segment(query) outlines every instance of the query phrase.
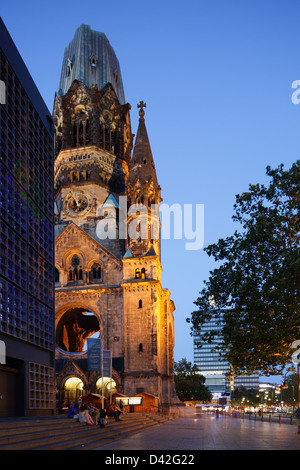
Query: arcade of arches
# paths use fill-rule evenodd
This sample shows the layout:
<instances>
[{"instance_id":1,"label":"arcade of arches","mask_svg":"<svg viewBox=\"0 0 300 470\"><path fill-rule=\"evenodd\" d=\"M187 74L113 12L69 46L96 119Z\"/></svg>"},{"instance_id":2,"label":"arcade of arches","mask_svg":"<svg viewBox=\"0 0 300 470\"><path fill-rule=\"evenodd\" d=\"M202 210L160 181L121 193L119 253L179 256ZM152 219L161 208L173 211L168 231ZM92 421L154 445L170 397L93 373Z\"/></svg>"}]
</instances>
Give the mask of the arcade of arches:
<instances>
[{"instance_id":1,"label":"arcade of arches","mask_svg":"<svg viewBox=\"0 0 300 470\"><path fill-rule=\"evenodd\" d=\"M80 306L69 308L59 316L56 326L56 337L57 357L72 359L77 366L77 370L69 371L66 377L62 377L58 385L59 389L59 401L68 403L71 401L79 401L83 395L90 392L99 394L107 397L111 393L115 393L117 389L116 381L111 377L92 377L93 384L92 389L89 381L87 372L82 375L83 370L80 370L82 365L84 366L87 360L87 353L86 342L89 337L101 337L101 332L100 321L95 314Z\"/></svg>"},{"instance_id":2,"label":"arcade of arches","mask_svg":"<svg viewBox=\"0 0 300 470\"><path fill-rule=\"evenodd\" d=\"M81 398L86 392L83 380L76 376L71 376L65 380L64 384L62 388L61 400L69 403L70 401L79 402ZM95 393L105 397L112 393L116 393L116 382L112 378L108 377L100 377L96 382Z\"/></svg>"}]
</instances>

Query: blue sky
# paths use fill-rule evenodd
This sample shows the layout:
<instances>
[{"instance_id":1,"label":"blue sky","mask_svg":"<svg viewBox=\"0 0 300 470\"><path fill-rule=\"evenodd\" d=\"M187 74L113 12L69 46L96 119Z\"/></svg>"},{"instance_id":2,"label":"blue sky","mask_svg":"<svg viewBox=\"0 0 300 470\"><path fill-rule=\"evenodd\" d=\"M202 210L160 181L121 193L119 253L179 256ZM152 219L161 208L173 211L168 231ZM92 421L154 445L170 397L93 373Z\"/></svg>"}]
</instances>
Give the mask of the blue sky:
<instances>
[{"instance_id":1,"label":"blue sky","mask_svg":"<svg viewBox=\"0 0 300 470\"><path fill-rule=\"evenodd\" d=\"M236 195L248 189L249 184L266 183L265 166L276 167L283 162L288 169L300 156L300 106L292 103L292 81L300 79L299 45L300 41L300 2L292 0L208 0L166 0L146 2L136 1L66 0L47 2L31 0L11 0L2 4L0 14L50 111L53 107L54 95L58 88L64 49L73 37L76 28L83 23L105 33L116 53L120 63L126 99L131 105L132 132L136 134L138 121L137 103L142 99L147 103L145 118L163 199L166 204L204 204L205 217L204 234L204 246L230 234L238 227L231 220ZM192 340L186 318L194 308L193 303L215 263L201 250L188 252L185 248L186 240L163 240L162 248L163 286L168 288L175 303L175 361L184 357L193 361Z\"/></svg>"}]
</instances>

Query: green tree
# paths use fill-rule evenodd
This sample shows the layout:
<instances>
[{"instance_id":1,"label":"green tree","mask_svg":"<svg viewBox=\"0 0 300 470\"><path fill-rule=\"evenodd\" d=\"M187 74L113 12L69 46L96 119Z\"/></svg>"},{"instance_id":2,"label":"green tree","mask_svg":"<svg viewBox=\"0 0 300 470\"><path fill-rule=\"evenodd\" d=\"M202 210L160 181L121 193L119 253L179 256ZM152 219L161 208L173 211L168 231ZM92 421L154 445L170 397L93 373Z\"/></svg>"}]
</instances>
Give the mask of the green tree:
<instances>
[{"instance_id":1,"label":"green tree","mask_svg":"<svg viewBox=\"0 0 300 470\"><path fill-rule=\"evenodd\" d=\"M238 388L237 388L232 392L231 397L231 404L233 405L246 406L258 406L261 402L261 397L257 390L253 389L246 389L246 388L242 386Z\"/></svg>"},{"instance_id":2,"label":"green tree","mask_svg":"<svg viewBox=\"0 0 300 470\"><path fill-rule=\"evenodd\" d=\"M287 374L285 381L285 387L282 388L280 398L284 403L292 405L297 405L298 401L298 377L297 373L292 373L288 375Z\"/></svg>"},{"instance_id":3,"label":"green tree","mask_svg":"<svg viewBox=\"0 0 300 470\"><path fill-rule=\"evenodd\" d=\"M174 377L177 397L182 401L194 400L197 401L210 401L212 397L211 393L208 388L204 384L206 380L204 376L200 374L196 365L193 365L184 358L182 360L174 364Z\"/></svg>"},{"instance_id":4,"label":"green tree","mask_svg":"<svg viewBox=\"0 0 300 470\"><path fill-rule=\"evenodd\" d=\"M202 334L201 327L213 317L221 328L222 341L216 347L222 359L231 364L234 375L249 374L257 371L264 375L281 373L291 358L291 345L294 340L300 339L299 329L300 325L299 292L300 257L299 242L300 226L299 222L300 206L300 159L288 171L284 171L283 165L274 170L267 166L266 173L270 179L268 187L258 184L249 186L249 191L236 196L234 220L242 226L240 231L205 248L208 255L213 257L221 265L212 271L195 303L198 309L186 320L192 324L192 333ZM214 330L202 335L202 340L211 344L216 333Z\"/></svg>"}]
</instances>

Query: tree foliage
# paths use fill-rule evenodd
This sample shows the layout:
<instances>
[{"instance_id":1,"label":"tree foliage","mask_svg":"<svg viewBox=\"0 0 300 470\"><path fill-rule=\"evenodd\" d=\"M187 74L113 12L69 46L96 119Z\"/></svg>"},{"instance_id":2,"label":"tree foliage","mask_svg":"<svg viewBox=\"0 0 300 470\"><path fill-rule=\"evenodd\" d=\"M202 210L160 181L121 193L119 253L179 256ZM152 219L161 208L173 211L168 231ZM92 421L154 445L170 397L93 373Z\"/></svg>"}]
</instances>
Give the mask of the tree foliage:
<instances>
[{"instance_id":1,"label":"tree foliage","mask_svg":"<svg viewBox=\"0 0 300 470\"><path fill-rule=\"evenodd\" d=\"M261 404L261 396L256 389L247 389L244 387L239 387L234 390L231 395L231 405L236 406L236 405L253 406L257 406Z\"/></svg>"},{"instance_id":2,"label":"tree foliage","mask_svg":"<svg viewBox=\"0 0 300 470\"><path fill-rule=\"evenodd\" d=\"M221 327L222 341L217 347L221 357L231 365L235 374L249 374L257 371L263 374L280 374L291 357L291 344L300 337L299 283L300 263L299 237L300 231L299 215L300 211L300 161L296 161L288 171L284 171L283 164L274 170L267 166L266 173L270 179L269 186L258 184L249 186L249 191L236 196L233 219L242 226L240 231L205 248L208 255L213 257L221 265L212 271L195 303L198 308L187 321L192 324L192 333L200 334L202 341L211 342L216 334L213 330L201 336L201 327L213 317Z\"/></svg>"},{"instance_id":3,"label":"tree foliage","mask_svg":"<svg viewBox=\"0 0 300 470\"><path fill-rule=\"evenodd\" d=\"M176 390L176 394L181 401L187 401L191 400L200 401L210 401L212 396L210 391L208 389L204 384L206 379L203 375L199 374L197 366L193 365L184 358L182 360L174 364L174 371L175 373L174 378Z\"/></svg>"}]
</instances>

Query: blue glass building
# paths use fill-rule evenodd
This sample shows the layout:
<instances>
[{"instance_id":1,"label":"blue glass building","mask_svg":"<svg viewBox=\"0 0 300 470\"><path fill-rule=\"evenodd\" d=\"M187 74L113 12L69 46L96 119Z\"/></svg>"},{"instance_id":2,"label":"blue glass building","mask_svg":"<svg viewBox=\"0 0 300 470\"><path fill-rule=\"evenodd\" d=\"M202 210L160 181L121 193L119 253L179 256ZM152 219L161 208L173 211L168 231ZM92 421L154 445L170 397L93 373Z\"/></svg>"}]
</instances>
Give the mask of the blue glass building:
<instances>
[{"instance_id":1,"label":"blue glass building","mask_svg":"<svg viewBox=\"0 0 300 470\"><path fill-rule=\"evenodd\" d=\"M2 20L0 18L0 79L1 83L0 126L0 258L0 340L5 353L1 355L0 372L0 416L48 414L54 407L54 232L53 135L53 125L51 115L44 102Z\"/></svg>"},{"instance_id":2,"label":"blue glass building","mask_svg":"<svg viewBox=\"0 0 300 470\"><path fill-rule=\"evenodd\" d=\"M229 395L232 387L235 389L242 386L248 389L259 389L259 374L254 374L247 376L241 376L228 378L230 374L230 365L225 361L221 359L218 352L213 350L222 339L221 332L220 335L216 335L212 344L208 344L201 341L200 335L194 335L194 346L193 350L194 354L194 363L198 368L201 374L205 376L206 380L205 384L215 396L220 396L225 394ZM221 325L218 325L216 320L212 319L204 324L201 330L201 337L206 331L208 332L212 330L217 331L221 331Z\"/></svg>"}]
</instances>

